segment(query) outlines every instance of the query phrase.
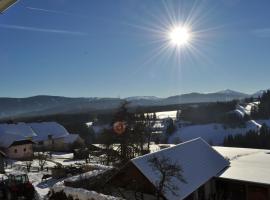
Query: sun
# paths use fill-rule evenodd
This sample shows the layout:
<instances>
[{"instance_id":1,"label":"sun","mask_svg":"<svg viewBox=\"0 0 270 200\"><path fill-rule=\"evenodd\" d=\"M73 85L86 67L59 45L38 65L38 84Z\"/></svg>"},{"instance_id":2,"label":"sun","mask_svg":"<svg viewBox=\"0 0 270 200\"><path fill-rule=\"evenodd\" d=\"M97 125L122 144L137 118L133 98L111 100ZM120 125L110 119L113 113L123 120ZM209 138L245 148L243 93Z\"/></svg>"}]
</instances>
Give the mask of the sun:
<instances>
[{"instance_id":1,"label":"sun","mask_svg":"<svg viewBox=\"0 0 270 200\"><path fill-rule=\"evenodd\" d=\"M170 40L171 44L175 46L180 47L186 46L190 42L191 38L191 34L190 30L186 27L182 26L178 26L171 29L168 34L168 39Z\"/></svg>"}]
</instances>

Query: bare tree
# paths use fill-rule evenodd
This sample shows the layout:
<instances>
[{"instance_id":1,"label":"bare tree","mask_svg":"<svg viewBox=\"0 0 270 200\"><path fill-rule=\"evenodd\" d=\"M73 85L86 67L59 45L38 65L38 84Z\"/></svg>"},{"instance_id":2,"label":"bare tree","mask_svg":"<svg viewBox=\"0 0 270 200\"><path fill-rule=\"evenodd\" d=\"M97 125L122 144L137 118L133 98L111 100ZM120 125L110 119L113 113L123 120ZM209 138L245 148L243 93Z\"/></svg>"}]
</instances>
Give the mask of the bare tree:
<instances>
[{"instance_id":1,"label":"bare tree","mask_svg":"<svg viewBox=\"0 0 270 200\"><path fill-rule=\"evenodd\" d=\"M152 156L148 161L153 170L159 174L159 178L157 182L154 184L156 184L157 200L161 199L164 193L168 191L170 191L172 194L177 196L177 193L176 193L179 189L179 187L174 183L173 178L177 179L182 182L187 183L182 175L183 171L181 167L178 163L172 161L168 158L164 156L156 157L158 156Z\"/></svg>"},{"instance_id":2,"label":"bare tree","mask_svg":"<svg viewBox=\"0 0 270 200\"><path fill-rule=\"evenodd\" d=\"M43 171L45 165L48 158L48 155L44 153L40 153L39 151L37 158L38 158L38 162L40 167L40 170Z\"/></svg>"},{"instance_id":3,"label":"bare tree","mask_svg":"<svg viewBox=\"0 0 270 200\"><path fill-rule=\"evenodd\" d=\"M27 172L30 172L32 164L33 164L33 161L31 160L27 160L29 161L25 161Z\"/></svg>"}]
</instances>

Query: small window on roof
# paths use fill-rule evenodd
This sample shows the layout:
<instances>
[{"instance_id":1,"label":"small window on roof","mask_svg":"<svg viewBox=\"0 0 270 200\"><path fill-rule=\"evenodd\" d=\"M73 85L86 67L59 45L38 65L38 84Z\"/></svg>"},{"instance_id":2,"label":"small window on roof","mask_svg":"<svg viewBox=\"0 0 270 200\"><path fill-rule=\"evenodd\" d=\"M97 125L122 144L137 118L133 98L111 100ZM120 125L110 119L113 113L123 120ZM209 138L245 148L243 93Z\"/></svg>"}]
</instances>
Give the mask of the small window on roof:
<instances>
[{"instance_id":1,"label":"small window on roof","mask_svg":"<svg viewBox=\"0 0 270 200\"><path fill-rule=\"evenodd\" d=\"M14 149L14 153L17 153L17 149Z\"/></svg>"},{"instance_id":2,"label":"small window on roof","mask_svg":"<svg viewBox=\"0 0 270 200\"><path fill-rule=\"evenodd\" d=\"M24 148L24 152L26 152L26 148Z\"/></svg>"}]
</instances>

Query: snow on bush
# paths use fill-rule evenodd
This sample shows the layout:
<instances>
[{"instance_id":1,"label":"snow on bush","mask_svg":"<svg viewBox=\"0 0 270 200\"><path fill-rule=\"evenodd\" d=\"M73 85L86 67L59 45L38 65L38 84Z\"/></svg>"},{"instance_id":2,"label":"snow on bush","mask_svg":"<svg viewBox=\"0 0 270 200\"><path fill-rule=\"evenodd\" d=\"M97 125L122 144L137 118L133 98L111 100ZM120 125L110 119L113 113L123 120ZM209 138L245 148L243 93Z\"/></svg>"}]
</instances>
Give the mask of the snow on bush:
<instances>
[{"instance_id":1,"label":"snow on bush","mask_svg":"<svg viewBox=\"0 0 270 200\"><path fill-rule=\"evenodd\" d=\"M80 188L76 188L66 187L62 185L57 185L52 188L52 192L57 193L59 193L64 192L68 198L70 195L73 199L84 200L120 200L123 198L119 198L102 194L98 193L94 191L90 191Z\"/></svg>"},{"instance_id":2,"label":"snow on bush","mask_svg":"<svg viewBox=\"0 0 270 200\"><path fill-rule=\"evenodd\" d=\"M88 179L95 176L99 175L105 172L107 170L95 170L88 172L84 173L74 176L67 178L63 181L68 182L74 182L79 181L83 179Z\"/></svg>"}]
</instances>

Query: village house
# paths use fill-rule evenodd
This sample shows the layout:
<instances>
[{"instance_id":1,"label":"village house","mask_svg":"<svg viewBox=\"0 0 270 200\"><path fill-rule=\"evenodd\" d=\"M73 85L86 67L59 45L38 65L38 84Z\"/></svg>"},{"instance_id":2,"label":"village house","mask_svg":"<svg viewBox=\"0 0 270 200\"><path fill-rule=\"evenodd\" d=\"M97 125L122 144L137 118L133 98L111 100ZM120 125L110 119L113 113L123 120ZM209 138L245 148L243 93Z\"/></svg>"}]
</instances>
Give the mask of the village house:
<instances>
[{"instance_id":1,"label":"village house","mask_svg":"<svg viewBox=\"0 0 270 200\"><path fill-rule=\"evenodd\" d=\"M211 195L215 193L214 182L217 175L229 166L229 161L227 160L204 141L199 138L175 146L142 156L133 159L125 166L120 171L120 172L111 179L110 183L116 187L125 188L128 190L133 190L140 191L147 194L155 194L155 188L160 176L150 165L149 161L153 156L169 158L173 163L177 163L183 169L183 177L186 182L182 182L178 179L174 179L172 184L180 188L178 189L175 194L171 191L166 191L163 195L166 200L191 200L208 199Z\"/></svg>"},{"instance_id":2,"label":"village house","mask_svg":"<svg viewBox=\"0 0 270 200\"><path fill-rule=\"evenodd\" d=\"M6 150L6 153L9 158L19 160L30 160L32 159L34 154L33 153L33 142L30 140L22 140L18 141L14 141Z\"/></svg>"},{"instance_id":3,"label":"village house","mask_svg":"<svg viewBox=\"0 0 270 200\"><path fill-rule=\"evenodd\" d=\"M174 195L170 190L163 193L164 198L168 200L270 200L270 150L254 149L210 146L203 140L199 138L163 149L159 151L142 156L133 159L120 170L109 182L113 187L124 189L121 191L134 191L143 193L145 195L155 195L156 190L156 186L159 180L160 174L150 166L149 159L154 156L159 157L163 156L170 159L173 163L177 163L183 170L182 174L187 183L179 181L176 179L171 183L179 188ZM133 192L129 199L135 199Z\"/></svg>"},{"instance_id":4,"label":"village house","mask_svg":"<svg viewBox=\"0 0 270 200\"><path fill-rule=\"evenodd\" d=\"M55 122L43 122L39 123L31 123L27 124L32 128L36 135L33 139L36 143L35 148L44 150L63 151L67 151L71 150L73 145L83 146L84 142L82 138L77 134L71 134L61 125Z\"/></svg>"},{"instance_id":5,"label":"village house","mask_svg":"<svg viewBox=\"0 0 270 200\"><path fill-rule=\"evenodd\" d=\"M21 123L7 124L0 124L0 148L4 149L5 152L8 152L7 157L12 156L12 158L23 156L27 156L20 151L16 148L14 148L14 143L16 146L16 142L20 142L25 140L34 142L27 145L32 145L34 149L38 150L42 150L67 151L71 150L74 145L80 146L84 145L84 141L80 137L79 135L75 134L71 134L61 125L55 122L28 123L24 123L20 122ZM18 151L15 153L15 149ZM10 150L12 147L13 151Z\"/></svg>"}]
</instances>

